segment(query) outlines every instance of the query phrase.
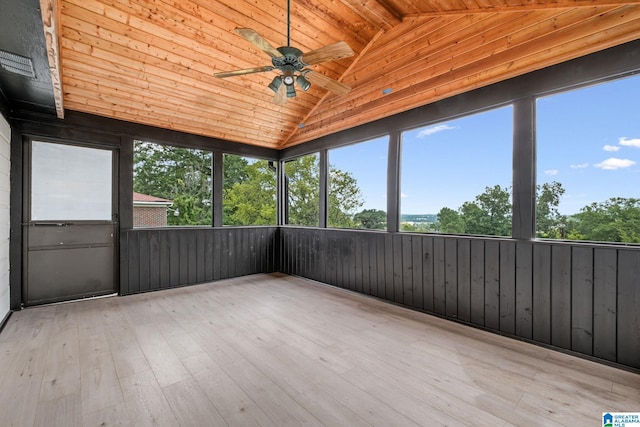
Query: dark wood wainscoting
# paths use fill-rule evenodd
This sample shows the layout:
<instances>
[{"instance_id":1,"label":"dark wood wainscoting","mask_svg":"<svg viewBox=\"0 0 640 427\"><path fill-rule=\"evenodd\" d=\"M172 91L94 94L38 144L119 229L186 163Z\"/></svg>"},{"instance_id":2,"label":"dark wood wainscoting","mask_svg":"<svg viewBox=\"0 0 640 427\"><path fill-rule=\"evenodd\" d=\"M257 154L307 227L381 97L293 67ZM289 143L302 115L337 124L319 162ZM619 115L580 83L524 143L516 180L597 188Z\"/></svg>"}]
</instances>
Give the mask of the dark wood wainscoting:
<instances>
[{"instance_id":1,"label":"dark wood wainscoting","mask_svg":"<svg viewBox=\"0 0 640 427\"><path fill-rule=\"evenodd\" d=\"M278 229L274 227L234 227L232 228L193 228L137 229L121 231L120 244L120 293L123 295L187 285L259 273L277 272L277 237Z\"/></svg>"},{"instance_id":2,"label":"dark wood wainscoting","mask_svg":"<svg viewBox=\"0 0 640 427\"><path fill-rule=\"evenodd\" d=\"M490 239L343 230L326 230L286 227L281 229L282 253L281 272L316 280L501 333L631 367L640 369L640 251L636 248L540 241L525 242L503 239Z\"/></svg>"}]
</instances>

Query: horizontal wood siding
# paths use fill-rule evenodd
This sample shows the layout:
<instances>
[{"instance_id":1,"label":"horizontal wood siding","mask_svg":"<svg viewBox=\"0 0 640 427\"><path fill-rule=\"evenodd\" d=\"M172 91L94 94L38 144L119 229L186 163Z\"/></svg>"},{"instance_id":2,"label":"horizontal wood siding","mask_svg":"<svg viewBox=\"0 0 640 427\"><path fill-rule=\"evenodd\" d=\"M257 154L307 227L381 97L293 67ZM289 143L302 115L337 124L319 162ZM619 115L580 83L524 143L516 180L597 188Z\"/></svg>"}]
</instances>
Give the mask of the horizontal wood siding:
<instances>
[{"instance_id":1,"label":"horizontal wood siding","mask_svg":"<svg viewBox=\"0 0 640 427\"><path fill-rule=\"evenodd\" d=\"M520 242L508 240L384 233L350 230L326 230L285 227L280 229L282 255L289 262L282 263L282 271L384 299L392 302L505 334L640 369L640 250L583 244L577 245L555 242Z\"/></svg>"},{"instance_id":2,"label":"horizontal wood siding","mask_svg":"<svg viewBox=\"0 0 640 427\"><path fill-rule=\"evenodd\" d=\"M120 291L123 295L194 284L259 273L267 273L276 271L278 242L276 237L278 232L277 227L255 227L239 228L188 229L180 228L126 230L121 232Z\"/></svg>"}]
</instances>

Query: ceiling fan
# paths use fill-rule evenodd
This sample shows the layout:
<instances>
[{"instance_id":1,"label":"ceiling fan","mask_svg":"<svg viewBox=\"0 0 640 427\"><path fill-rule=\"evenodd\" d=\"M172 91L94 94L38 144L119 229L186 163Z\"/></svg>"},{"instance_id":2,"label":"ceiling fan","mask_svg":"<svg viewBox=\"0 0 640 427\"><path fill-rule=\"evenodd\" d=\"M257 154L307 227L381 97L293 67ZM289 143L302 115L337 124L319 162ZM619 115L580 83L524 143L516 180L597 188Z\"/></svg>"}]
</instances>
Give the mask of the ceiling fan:
<instances>
[{"instance_id":1,"label":"ceiling fan","mask_svg":"<svg viewBox=\"0 0 640 427\"><path fill-rule=\"evenodd\" d=\"M294 81L302 90L307 91L312 83L339 95L343 95L349 92L351 88L346 85L306 67L324 62L341 59L352 56L354 52L346 42L342 41L305 53L294 47L290 46L290 0L287 0L287 45L275 48L255 31L248 28L237 28L235 31L258 48L271 56L272 65L218 73L213 76L220 78L225 78L234 76L278 70L281 74L277 75L268 86L275 94L273 102L278 105L283 105L287 98L296 96Z\"/></svg>"}]
</instances>

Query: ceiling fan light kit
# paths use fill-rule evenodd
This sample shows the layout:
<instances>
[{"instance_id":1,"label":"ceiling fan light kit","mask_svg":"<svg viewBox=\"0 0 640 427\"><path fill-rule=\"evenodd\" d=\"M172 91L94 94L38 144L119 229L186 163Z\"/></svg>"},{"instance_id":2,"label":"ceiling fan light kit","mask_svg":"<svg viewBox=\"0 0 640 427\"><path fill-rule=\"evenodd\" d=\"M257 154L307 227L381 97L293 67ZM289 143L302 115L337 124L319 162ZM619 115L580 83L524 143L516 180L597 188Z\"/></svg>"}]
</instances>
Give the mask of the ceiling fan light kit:
<instances>
[{"instance_id":1,"label":"ceiling fan light kit","mask_svg":"<svg viewBox=\"0 0 640 427\"><path fill-rule=\"evenodd\" d=\"M255 31L248 28L236 28L236 32L259 49L271 56L272 66L265 66L227 72L217 73L213 76L220 78L278 70L282 73L275 77L268 86L275 94L273 100L275 104L282 105L286 102L286 98L296 97L295 82L304 91L308 90L312 83L317 85L338 95L343 95L349 92L351 88L336 80L318 73L306 67L324 62L340 59L352 56L354 52L348 44L342 41L305 53L294 47L290 46L290 0L287 4L287 45L275 48Z\"/></svg>"},{"instance_id":2,"label":"ceiling fan light kit","mask_svg":"<svg viewBox=\"0 0 640 427\"><path fill-rule=\"evenodd\" d=\"M278 90L282 83L282 77L278 75L279 76L276 76L268 86L270 89L276 93L278 92Z\"/></svg>"},{"instance_id":3,"label":"ceiling fan light kit","mask_svg":"<svg viewBox=\"0 0 640 427\"><path fill-rule=\"evenodd\" d=\"M303 91L307 91L310 88L311 84L302 74L297 77L296 81L298 85Z\"/></svg>"},{"instance_id":4,"label":"ceiling fan light kit","mask_svg":"<svg viewBox=\"0 0 640 427\"><path fill-rule=\"evenodd\" d=\"M287 97L290 98L295 97L296 95L295 87L292 85L287 85Z\"/></svg>"},{"instance_id":5,"label":"ceiling fan light kit","mask_svg":"<svg viewBox=\"0 0 640 427\"><path fill-rule=\"evenodd\" d=\"M290 86L293 85L294 79L294 75L292 74L284 74L283 77L283 81L286 85Z\"/></svg>"}]
</instances>

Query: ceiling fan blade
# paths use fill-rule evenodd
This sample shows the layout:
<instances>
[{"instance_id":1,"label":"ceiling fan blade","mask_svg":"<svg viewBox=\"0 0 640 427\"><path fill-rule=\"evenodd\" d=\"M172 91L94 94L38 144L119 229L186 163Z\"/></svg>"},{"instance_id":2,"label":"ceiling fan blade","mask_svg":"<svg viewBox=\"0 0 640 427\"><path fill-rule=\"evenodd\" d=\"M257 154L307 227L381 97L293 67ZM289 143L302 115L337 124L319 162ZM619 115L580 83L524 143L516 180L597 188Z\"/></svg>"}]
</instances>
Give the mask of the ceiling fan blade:
<instances>
[{"instance_id":1,"label":"ceiling fan blade","mask_svg":"<svg viewBox=\"0 0 640 427\"><path fill-rule=\"evenodd\" d=\"M274 104L279 105L283 105L286 103L287 97L287 89L285 84L281 84L278 89L278 90L274 96L273 101Z\"/></svg>"},{"instance_id":2,"label":"ceiling fan blade","mask_svg":"<svg viewBox=\"0 0 640 427\"><path fill-rule=\"evenodd\" d=\"M308 65L312 65L328 61L349 57L354 55L354 53L350 46L345 41L341 41L306 53L302 57L302 61Z\"/></svg>"},{"instance_id":3,"label":"ceiling fan blade","mask_svg":"<svg viewBox=\"0 0 640 427\"><path fill-rule=\"evenodd\" d=\"M236 28L235 31L240 35L257 47L269 55L274 58L283 56L279 51L263 38L254 30L246 28Z\"/></svg>"},{"instance_id":4,"label":"ceiling fan blade","mask_svg":"<svg viewBox=\"0 0 640 427\"><path fill-rule=\"evenodd\" d=\"M305 78L313 84L315 84L336 94L341 96L347 94L352 88L336 80L319 73L314 72L310 70L305 73Z\"/></svg>"},{"instance_id":5,"label":"ceiling fan blade","mask_svg":"<svg viewBox=\"0 0 640 427\"><path fill-rule=\"evenodd\" d=\"M214 76L219 78L223 78L241 75L256 73L271 71L275 68L271 66L264 66L262 67L258 67L246 69L231 71L227 72L215 73Z\"/></svg>"}]
</instances>

